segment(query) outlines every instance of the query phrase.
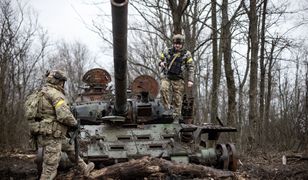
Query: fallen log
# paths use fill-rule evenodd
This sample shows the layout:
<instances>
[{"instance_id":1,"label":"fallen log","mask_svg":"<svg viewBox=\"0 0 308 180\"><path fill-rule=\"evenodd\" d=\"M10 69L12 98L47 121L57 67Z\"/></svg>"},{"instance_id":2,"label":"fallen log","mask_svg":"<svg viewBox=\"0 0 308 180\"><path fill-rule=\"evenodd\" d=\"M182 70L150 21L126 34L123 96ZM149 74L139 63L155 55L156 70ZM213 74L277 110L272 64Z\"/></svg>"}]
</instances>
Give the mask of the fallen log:
<instances>
[{"instance_id":1,"label":"fallen log","mask_svg":"<svg viewBox=\"0 0 308 180\"><path fill-rule=\"evenodd\" d=\"M286 155L286 158L289 159L295 159L304 160L308 160L308 156L306 155L307 156L301 155Z\"/></svg>"},{"instance_id":2,"label":"fallen log","mask_svg":"<svg viewBox=\"0 0 308 180\"><path fill-rule=\"evenodd\" d=\"M148 157L144 157L144 158L117 164L93 171L90 175L90 179L105 179L109 178L116 179L120 179L139 178L152 176L163 173L167 176L175 176L173 175L191 178L210 178L219 179L233 177L236 175L230 171L225 171L205 166L193 164L185 164L173 162L164 159Z\"/></svg>"},{"instance_id":3,"label":"fallen log","mask_svg":"<svg viewBox=\"0 0 308 180\"><path fill-rule=\"evenodd\" d=\"M92 172L91 171L90 179L112 178L117 179L123 179L126 177L144 177L148 176L153 173L161 171L160 170L158 166L151 165L149 158L141 158L143 159L132 160L127 162L115 164L116 165L109 166L102 169L96 170Z\"/></svg>"}]
</instances>

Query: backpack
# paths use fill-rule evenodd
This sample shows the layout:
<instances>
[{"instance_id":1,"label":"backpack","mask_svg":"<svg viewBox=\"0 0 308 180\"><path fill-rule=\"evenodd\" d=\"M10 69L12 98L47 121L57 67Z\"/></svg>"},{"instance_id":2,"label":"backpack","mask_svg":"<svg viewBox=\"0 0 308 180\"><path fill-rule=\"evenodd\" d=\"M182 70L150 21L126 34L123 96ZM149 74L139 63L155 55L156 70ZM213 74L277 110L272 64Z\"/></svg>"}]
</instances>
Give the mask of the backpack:
<instances>
[{"instance_id":1,"label":"backpack","mask_svg":"<svg viewBox=\"0 0 308 180\"><path fill-rule=\"evenodd\" d=\"M42 120L41 108L42 104L41 105L42 101L41 100L44 95L42 91L41 93L41 90L36 90L36 91L29 95L26 100L25 103L25 116L28 121L34 121L38 122Z\"/></svg>"}]
</instances>

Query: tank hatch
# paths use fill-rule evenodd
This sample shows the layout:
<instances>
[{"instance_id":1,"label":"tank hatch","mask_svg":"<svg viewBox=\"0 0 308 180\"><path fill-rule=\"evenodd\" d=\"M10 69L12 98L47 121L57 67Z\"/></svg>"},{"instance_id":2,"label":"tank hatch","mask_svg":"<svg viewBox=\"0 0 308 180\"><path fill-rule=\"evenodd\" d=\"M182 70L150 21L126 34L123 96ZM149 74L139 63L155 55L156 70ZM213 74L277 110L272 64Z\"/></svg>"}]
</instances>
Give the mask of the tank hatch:
<instances>
[{"instance_id":1,"label":"tank hatch","mask_svg":"<svg viewBox=\"0 0 308 180\"><path fill-rule=\"evenodd\" d=\"M146 75L141 75L134 79L133 83L132 84L132 93L135 95L139 95L143 93L148 93L150 99L153 99L158 95L159 91L159 87L158 83L153 77Z\"/></svg>"},{"instance_id":2,"label":"tank hatch","mask_svg":"<svg viewBox=\"0 0 308 180\"><path fill-rule=\"evenodd\" d=\"M86 83L86 87L84 87L84 92L78 95L77 99L74 101L79 104L82 103L86 103L96 101L110 100L112 91L110 87L108 87L108 85L111 81L111 77L109 73L104 69L100 68L95 68L86 72L82 79L83 82Z\"/></svg>"},{"instance_id":3,"label":"tank hatch","mask_svg":"<svg viewBox=\"0 0 308 180\"><path fill-rule=\"evenodd\" d=\"M109 73L105 70L100 68L94 68L96 69L92 69L87 72L86 73L82 78L83 82L90 86L101 85L103 86L106 85L111 82L111 77Z\"/></svg>"}]
</instances>

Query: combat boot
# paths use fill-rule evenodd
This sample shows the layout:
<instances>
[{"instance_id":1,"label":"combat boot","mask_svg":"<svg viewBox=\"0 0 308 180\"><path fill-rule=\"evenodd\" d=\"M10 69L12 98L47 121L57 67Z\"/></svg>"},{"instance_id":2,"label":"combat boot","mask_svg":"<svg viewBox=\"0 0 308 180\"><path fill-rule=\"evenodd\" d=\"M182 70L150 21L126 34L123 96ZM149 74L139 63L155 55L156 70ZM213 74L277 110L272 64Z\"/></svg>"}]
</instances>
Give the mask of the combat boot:
<instances>
[{"instance_id":1,"label":"combat boot","mask_svg":"<svg viewBox=\"0 0 308 180\"><path fill-rule=\"evenodd\" d=\"M93 162L91 162L87 164L83 167L83 175L85 176L89 176L91 171L93 170L95 166Z\"/></svg>"}]
</instances>

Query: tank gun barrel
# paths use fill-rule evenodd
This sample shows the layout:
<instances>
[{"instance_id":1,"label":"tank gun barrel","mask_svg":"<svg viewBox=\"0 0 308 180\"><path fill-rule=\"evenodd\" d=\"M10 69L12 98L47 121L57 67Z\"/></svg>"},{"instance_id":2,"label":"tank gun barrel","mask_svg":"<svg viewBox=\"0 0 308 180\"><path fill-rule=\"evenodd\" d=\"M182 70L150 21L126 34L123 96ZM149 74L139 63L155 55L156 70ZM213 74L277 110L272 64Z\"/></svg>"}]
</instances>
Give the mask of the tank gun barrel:
<instances>
[{"instance_id":1,"label":"tank gun barrel","mask_svg":"<svg viewBox=\"0 0 308 180\"><path fill-rule=\"evenodd\" d=\"M111 0L112 10L112 21L113 41L113 45L114 67L115 91L115 111L116 115L125 115L127 111L127 72L127 24L128 4L128 0Z\"/></svg>"}]
</instances>

